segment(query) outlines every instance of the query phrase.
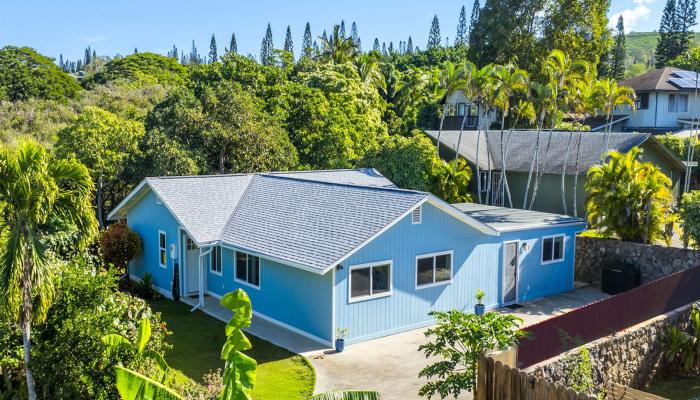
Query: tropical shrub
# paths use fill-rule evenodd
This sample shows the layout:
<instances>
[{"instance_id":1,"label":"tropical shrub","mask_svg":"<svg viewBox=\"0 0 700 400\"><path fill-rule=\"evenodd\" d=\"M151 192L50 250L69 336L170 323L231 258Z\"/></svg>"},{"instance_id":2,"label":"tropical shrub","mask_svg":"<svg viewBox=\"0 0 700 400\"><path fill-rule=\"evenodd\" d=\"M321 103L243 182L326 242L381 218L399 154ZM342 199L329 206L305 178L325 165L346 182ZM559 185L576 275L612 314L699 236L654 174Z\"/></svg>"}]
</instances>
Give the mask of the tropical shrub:
<instances>
[{"instance_id":1,"label":"tropical shrub","mask_svg":"<svg viewBox=\"0 0 700 400\"><path fill-rule=\"evenodd\" d=\"M409 138L398 135L392 135L382 141L378 147L367 152L359 162L357 166L373 167L399 187L407 189L430 191L435 162L437 162L434 146L426 136L421 134L416 134Z\"/></svg>"},{"instance_id":2,"label":"tropical shrub","mask_svg":"<svg viewBox=\"0 0 700 400\"><path fill-rule=\"evenodd\" d=\"M242 352L251 349L252 345L241 329L250 327L252 316L252 306L248 296L241 288L226 294L220 299L220 304L233 312L233 316L227 324L225 328L227 339L222 350L221 357L225 362L223 377L224 388L221 396L221 400L236 400L251 399L250 393L255 385L257 362Z\"/></svg>"},{"instance_id":3,"label":"tropical shrub","mask_svg":"<svg viewBox=\"0 0 700 400\"><path fill-rule=\"evenodd\" d=\"M431 192L437 196L450 203L455 203L471 201L471 196L468 189L469 181L471 180L472 172L470 168L464 159L460 158L449 163L436 158L433 165L431 188Z\"/></svg>"},{"instance_id":4,"label":"tropical shrub","mask_svg":"<svg viewBox=\"0 0 700 400\"><path fill-rule=\"evenodd\" d=\"M566 373L568 380L568 386L578 392L590 393L594 388L592 364L589 352L587 348L582 346L578 350L567 357L567 368Z\"/></svg>"},{"instance_id":5,"label":"tropical shrub","mask_svg":"<svg viewBox=\"0 0 700 400\"><path fill-rule=\"evenodd\" d=\"M693 303L688 322L689 328L687 331L675 326L668 326L663 341L663 356L667 366L672 372L690 375L695 375L700 374L700 306Z\"/></svg>"},{"instance_id":6,"label":"tropical shrub","mask_svg":"<svg viewBox=\"0 0 700 400\"><path fill-rule=\"evenodd\" d=\"M81 89L74 78L64 72L55 64L51 58L41 55L32 48L24 47L7 46L0 49L0 99L4 98L13 101L23 100L31 98L37 98L55 100L63 100L76 97Z\"/></svg>"},{"instance_id":7,"label":"tropical shrub","mask_svg":"<svg viewBox=\"0 0 700 400\"><path fill-rule=\"evenodd\" d=\"M427 330L424 334L432 340L418 348L428 357L435 357L440 359L420 370L419 377L427 378L428 382L419 389L419 395L428 397L437 396L444 398L450 396L458 398L461 393L476 390L477 365L480 355L493 350L504 350L516 344L525 334L519 327L522 323L521 319L512 315L493 312L486 313L482 316L453 310L446 312L433 312L429 314L436 319L436 326Z\"/></svg>"},{"instance_id":8,"label":"tropical shrub","mask_svg":"<svg viewBox=\"0 0 700 400\"><path fill-rule=\"evenodd\" d=\"M588 220L592 228L609 237L616 237L621 240L644 243L652 243L664 237L666 224L672 214L672 205L671 180L656 166L649 162L640 162L639 157L642 150L635 147L625 154L614 151L610 152L608 161L590 168L587 174L586 191L590 194L587 202Z\"/></svg>"},{"instance_id":9,"label":"tropical shrub","mask_svg":"<svg viewBox=\"0 0 700 400\"><path fill-rule=\"evenodd\" d=\"M135 232L124 222L120 222L109 225L102 233L99 241L102 258L105 265L111 265L128 275L127 267L130 260L136 256L140 255L142 251L143 245L141 237Z\"/></svg>"},{"instance_id":10,"label":"tropical shrub","mask_svg":"<svg viewBox=\"0 0 700 400\"><path fill-rule=\"evenodd\" d=\"M143 317L150 319L153 328L148 348L161 353L170 348L163 342L167 331L158 314L153 313L147 304L142 300L118 291L114 272L106 272L83 255L63 267L56 281L56 297L44 323L34 326L34 343L32 364L36 381L40 383L37 388L41 398L60 399L112 399L117 397L113 365L127 363L134 356L124 352L106 353L100 338L105 335L116 332L128 338L136 338L139 320ZM14 340L1 350L0 354L15 355L21 347L21 337L13 334ZM12 365L12 359L4 365L0 365L0 370ZM0 337L5 338L2 328L0 323Z\"/></svg>"},{"instance_id":11,"label":"tropical shrub","mask_svg":"<svg viewBox=\"0 0 700 400\"><path fill-rule=\"evenodd\" d=\"M684 232L696 247L700 242L700 191L694 190L683 194L680 209L680 217L682 226Z\"/></svg>"}]
</instances>

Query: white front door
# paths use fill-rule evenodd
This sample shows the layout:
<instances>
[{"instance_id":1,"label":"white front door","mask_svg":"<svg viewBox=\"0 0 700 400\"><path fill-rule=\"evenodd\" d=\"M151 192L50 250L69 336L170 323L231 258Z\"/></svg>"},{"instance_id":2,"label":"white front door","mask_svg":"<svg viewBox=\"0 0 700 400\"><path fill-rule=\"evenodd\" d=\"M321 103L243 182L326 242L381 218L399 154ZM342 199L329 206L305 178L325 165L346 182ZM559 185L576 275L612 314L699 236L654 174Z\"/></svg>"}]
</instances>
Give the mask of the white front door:
<instances>
[{"instance_id":1,"label":"white front door","mask_svg":"<svg viewBox=\"0 0 700 400\"><path fill-rule=\"evenodd\" d=\"M516 303L518 299L517 294L519 257L518 254L519 242L515 241L504 243L504 252L503 275L502 293L503 299L502 303L505 305L509 304Z\"/></svg>"},{"instance_id":2,"label":"white front door","mask_svg":"<svg viewBox=\"0 0 700 400\"><path fill-rule=\"evenodd\" d=\"M185 273L185 294L188 295L197 294L199 290L199 249L196 245L190 238L186 238L186 243L185 250L186 254Z\"/></svg>"}]
</instances>

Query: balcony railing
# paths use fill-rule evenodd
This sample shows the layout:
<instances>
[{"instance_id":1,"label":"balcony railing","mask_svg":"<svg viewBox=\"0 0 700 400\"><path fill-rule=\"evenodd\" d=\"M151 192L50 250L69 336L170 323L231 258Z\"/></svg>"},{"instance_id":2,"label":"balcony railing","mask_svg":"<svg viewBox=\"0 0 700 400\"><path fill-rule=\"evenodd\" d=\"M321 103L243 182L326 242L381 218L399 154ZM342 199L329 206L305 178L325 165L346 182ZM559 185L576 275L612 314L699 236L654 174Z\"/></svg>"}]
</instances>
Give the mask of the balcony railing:
<instances>
[{"instance_id":1,"label":"balcony railing","mask_svg":"<svg viewBox=\"0 0 700 400\"><path fill-rule=\"evenodd\" d=\"M478 116L467 116L465 120L463 116L445 116L443 127L444 130L460 130L460 125L464 119L464 129L476 129L478 122Z\"/></svg>"}]
</instances>

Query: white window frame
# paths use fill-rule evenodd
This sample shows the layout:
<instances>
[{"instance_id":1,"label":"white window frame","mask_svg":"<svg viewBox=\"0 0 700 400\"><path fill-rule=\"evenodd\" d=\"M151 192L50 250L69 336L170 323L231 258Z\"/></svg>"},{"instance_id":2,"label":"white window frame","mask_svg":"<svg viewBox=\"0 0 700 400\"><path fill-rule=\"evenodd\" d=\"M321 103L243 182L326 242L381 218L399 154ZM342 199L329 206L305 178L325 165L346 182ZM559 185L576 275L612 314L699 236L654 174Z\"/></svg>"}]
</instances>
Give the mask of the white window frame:
<instances>
[{"instance_id":1,"label":"white window frame","mask_svg":"<svg viewBox=\"0 0 700 400\"><path fill-rule=\"evenodd\" d=\"M385 261L380 261L368 263L353 265L348 268L348 303L352 303L391 296L393 293L393 281L394 277L393 272L393 260L383 260ZM352 288L352 271L358 269L364 269L366 268L370 268L370 277L369 286L370 294L365 296L353 297L351 296ZM372 268L376 266L383 266L388 264L389 268L389 287L387 292L376 294L372 294L372 287L373 279Z\"/></svg>"},{"instance_id":2,"label":"white window frame","mask_svg":"<svg viewBox=\"0 0 700 400\"><path fill-rule=\"evenodd\" d=\"M157 252L158 259L158 263L161 268L167 268L168 259L167 242L167 234L164 230L159 230L158 233L158 254ZM165 256L165 263L161 263L161 252L164 252ZM160 242L161 234L164 238L164 243L165 241L164 247L161 247Z\"/></svg>"},{"instance_id":3,"label":"white window frame","mask_svg":"<svg viewBox=\"0 0 700 400\"><path fill-rule=\"evenodd\" d=\"M541 239L541 249L540 256L541 265L545 265L563 262L565 260L566 238L566 234L556 234L554 235L543 236ZM554 252L554 240L560 237L562 238L562 245L561 258L557 259L552 258L551 260L547 261L544 261L544 241L548 239L552 239L552 256L553 258Z\"/></svg>"},{"instance_id":4,"label":"white window frame","mask_svg":"<svg viewBox=\"0 0 700 400\"><path fill-rule=\"evenodd\" d=\"M211 252L210 251L210 256L209 271L213 274L220 276L222 276L223 266L222 262L223 260L222 248L219 246L214 246ZM215 255L219 255L218 256L217 264L219 268L219 271L213 269L214 263Z\"/></svg>"},{"instance_id":5,"label":"white window frame","mask_svg":"<svg viewBox=\"0 0 700 400\"><path fill-rule=\"evenodd\" d=\"M235 251L233 259L233 271L234 281L241 284L255 289L260 290L261 288L262 278L261 280L262 274L261 272L262 268L262 258L242 251ZM246 267L248 262L248 257L258 257L258 284L257 286L249 282L242 280L237 277L237 259L238 259L237 255L238 253L246 255ZM247 266L246 268L246 276L247 274Z\"/></svg>"},{"instance_id":6,"label":"white window frame","mask_svg":"<svg viewBox=\"0 0 700 400\"><path fill-rule=\"evenodd\" d=\"M437 252L418 255L415 257L414 270L415 277L414 278L415 290L419 290L443 285L448 285L453 282L454 272L454 250L449 250L447 251ZM418 283L418 259L433 257L433 283L420 285ZM437 256L444 255L448 254L450 255L450 279L445 281L435 282L435 278L436 274L435 271L436 265L435 260Z\"/></svg>"},{"instance_id":7,"label":"white window frame","mask_svg":"<svg viewBox=\"0 0 700 400\"><path fill-rule=\"evenodd\" d=\"M418 225L422 223L422 204L412 210L411 215L411 219L412 225ZM416 211L418 216L417 220L414 218Z\"/></svg>"}]
</instances>

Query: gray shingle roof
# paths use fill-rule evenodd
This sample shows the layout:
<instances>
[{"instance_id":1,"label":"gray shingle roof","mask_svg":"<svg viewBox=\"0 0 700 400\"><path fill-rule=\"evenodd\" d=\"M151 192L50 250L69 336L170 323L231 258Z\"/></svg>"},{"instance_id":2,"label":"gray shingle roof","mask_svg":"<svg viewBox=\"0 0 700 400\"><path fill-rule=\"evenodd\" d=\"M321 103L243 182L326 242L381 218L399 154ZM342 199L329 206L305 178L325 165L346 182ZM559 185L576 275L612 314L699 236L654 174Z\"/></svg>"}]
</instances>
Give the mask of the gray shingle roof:
<instances>
[{"instance_id":1,"label":"gray shingle roof","mask_svg":"<svg viewBox=\"0 0 700 400\"><path fill-rule=\"evenodd\" d=\"M332 265L427 197L426 193L403 190L310 181L302 178L265 174L261 174L254 177L222 234L222 242L287 261L321 270Z\"/></svg>"},{"instance_id":2,"label":"gray shingle roof","mask_svg":"<svg viewBox=\"0 0 700 400\"><path fill-rule=\"evenodd\" d=\"M619 85L630 87L638 92L649 91L654 91L658 90L663 91L677 91L681 90L675 85L673 85L669 79L674 77L671 75L675 72L684 70L672 67L666 67L653 70L641 75L636 76L620 82Z\"/></svg>"},{"instance_id":3,"label":"gray shingle roof","mask_svg":"<svg viewBox=\"0 0 700 400\"><path fill-rule=\"evenodd\" d=\"M452 205L466 214L498 231L506 231L531 227L550 227L564 224L585 223L583 219L569 216L542 212L508 208L472 203L460 203Z\"/></svg>"},{"instance_id":4,"label":"gray shingle roof","mask_svg":"<svg viewBox=\"0 0 700 400\"><path fill-rule=\"evenodd\" d=\"M392 182L373 168L360 168L356 169L321 170L307 171L279 172L265 173L269 175L288 177L299 179L333 183L340 183L356 185L397 188Z\"/></svg>"},{"instance_id":5,"label":"gray shingle roof","mask_svg":"<svg viewBox=\"0 0 700 400\"><path fill-rule=\"evenodd\" d=\"M576 133L570 136L569 132L557 131L551 132L551 143L549 131L543 131L540 135L540 145L539 150L540 172L561 174L565 160L567 167L567 174L574 174L576 170ZM504 132L504 148L507 142L506 170L528 172L530 167L537 142L537 132L532 130L522 131ZM603 148L604 132L584 132L580 135L579 168L579 174L585 174L590 167L600 162L601 149ZM482 130L481 135L479 168L502 169L501 154L501 138L500 131L489 131L487 135ZM608 148L624 153L648 140L651 135L646 133L610 133ZM476 131L463 131L459 154L474 164L476 159ZM442 131L440 142L454 150L458 141L459 131ZM437 131L428 131L429 136L436 138ZM567 161L566 150L570 142L570 152ZM549 152L545 151L549 142ZM485 141L489 146L483 145Z\"/></svg>"}]
</instances>

